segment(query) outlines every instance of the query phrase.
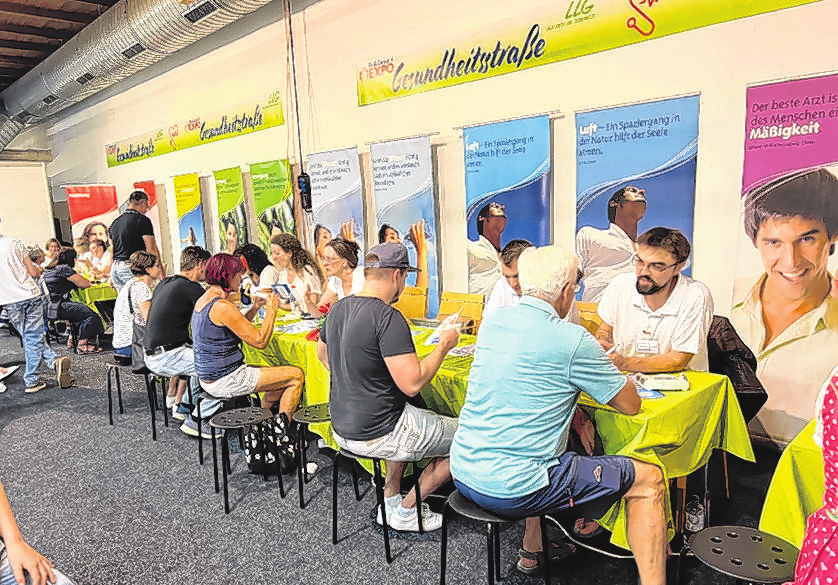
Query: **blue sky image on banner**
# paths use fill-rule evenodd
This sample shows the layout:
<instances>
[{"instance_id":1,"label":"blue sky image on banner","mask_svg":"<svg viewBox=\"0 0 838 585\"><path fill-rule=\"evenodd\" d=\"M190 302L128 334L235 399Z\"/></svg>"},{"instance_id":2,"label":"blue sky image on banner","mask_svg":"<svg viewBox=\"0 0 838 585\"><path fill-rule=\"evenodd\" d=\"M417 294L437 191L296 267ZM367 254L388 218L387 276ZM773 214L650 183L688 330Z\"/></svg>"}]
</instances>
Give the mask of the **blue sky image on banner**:
<instances>
[{"instance_id":1,"label":"blue sky image on banner","mask_svg":"<svg viewBox=\"0 0 838 585\"><path fill-rule=\"evenodd\" d=\"M425 237L427 244L428 294L428 315L437 316L439 308L439 280L438 273L430 139L426 136L416 138L372 144L370 148L375 188L376 231L385 223L396 229L408 250L411 264L416 266L416 248L408 236L410 225L425 219ZM411 274L408 279L408 285L415 285L417 275Z\"/></svg>"},{"instance_id":2,"label":"blue sky image on banner","mask_svg":"<svg viewBox=\"0 0 838 585\"><path fill-rule=\"evenodd\" d=\"M354 147L308 155L308 172L311 176L313 216L316 224L320 224L329 229L333 237L340 236L340 225L354 218L356 242L364 242L363 225L363 211L361 177L357 149Z\"/></svg>"},{"instance_id":3,"label":"blue sky image on banner","mask_svg":"<svg viewBox=\"0 0 838 585\"><path fill-rule=\"evenodd\" d=\"M196 246L206 247L202 205L198 205L197 207L184 214L179 221L180 250L189 246L198 245Z\"/></svg>"},{"instance_id":4,"label":"blue sky image on banner","mask_svg":"<svg viewBox=\"0 0 838 585\"><path fill-rule=\"evenodd\" d=\"M506 205L507 224L502 236L502 246L512 239L523 238L538 246L547 245L550 239L550 149L549 116L543 115L532 117L471 127L463 129L465 166L467 233L472 242L478 239L476 220L479 210L491 201Z\"/></svg>"}]
</instances>

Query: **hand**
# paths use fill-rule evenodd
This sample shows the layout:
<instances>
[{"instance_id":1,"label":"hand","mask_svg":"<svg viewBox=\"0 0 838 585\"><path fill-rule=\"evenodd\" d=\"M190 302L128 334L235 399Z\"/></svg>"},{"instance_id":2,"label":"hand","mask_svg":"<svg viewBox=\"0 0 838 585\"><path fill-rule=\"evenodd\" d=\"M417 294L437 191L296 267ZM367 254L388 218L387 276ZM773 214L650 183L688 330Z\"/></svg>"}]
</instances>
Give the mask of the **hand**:
<instances>
[{"instance_id":1,"label":"hand","mask_svg":"<svg viewBox=\"0 0 838 585\"><path fill-rule=\"evenodd\" d=\"M607 355L616 368L622 372L630 371L629 358L618 353L615 351Z\"/></svg>"},{"instance_id":2,"label":"hand","mask_svg":"<svg viewBox=\"0 0 838 585\"><path fill-rule=\"evenodd\" d=\"M269 292L271 293L267 293L264 303L267 311L276 313L279 307L280 300L277 294L273 292Z\"/></svg>"},{"instance_id":3,"label":"hand","mask_svg":"<svg viewBox=\"0 0 838 585\"><path fill-rule=\"evenodd\" d=\"M354 225L354 217L349 220L341 225L341 235L344 239L355 242Z\"/></svg>"},{"instance_id":4,"label":"hand","mask_svg":"<svg viewBox=\"0 0 838 585\"><path fill-rule=\"evenodd\" d=\"M438 346L442 348L446 353L455 347L459 341L459 327L445 327L440 332Z\"/></svg>"},{"instance_id":5,"label":"hand","mask_svg":"<svg viewBox=\"0 0 838 585\"><path fill-rule=\"evenodd\" d=\"M425 220L421 219L420 221L410 225L409 232L409 237L414 244L418 252L427 250L427 241L425 235Z\"/></svg>"},{"instance_id":6,"label":"hand","mask_svg":"<svg viewBox=\"0 0 838 585\"><path fill-rule=\"evenodd\" d=\"M266 305L266 299L261 295L251 295L252 304L256 309L260 309L262 307Z\"/></svg>"},{"instance_id":7,"label":"hand","mask_svg":"<svg viewBox=\"0 0 838 585\"><path fill-rule=\"evenodd\" d=\"M613 346L614 348L614 344L604 339L600 338L596 338L596 340L600 345L604 351L608 352Z\"/></svg>"},{"instance_id":8,"label":"hand","mask_svg":"<svg viewBox=\"0 0 838 585\"><path fill-rule=\"evenodd\" d=\"M8 555L8 560L13 572L15 579L19 585L25 585L24 570L29 574L33 585L43 585L56 582L56 577L51 562L22 540L5 542Z\"/></svg>"}]
</instances>

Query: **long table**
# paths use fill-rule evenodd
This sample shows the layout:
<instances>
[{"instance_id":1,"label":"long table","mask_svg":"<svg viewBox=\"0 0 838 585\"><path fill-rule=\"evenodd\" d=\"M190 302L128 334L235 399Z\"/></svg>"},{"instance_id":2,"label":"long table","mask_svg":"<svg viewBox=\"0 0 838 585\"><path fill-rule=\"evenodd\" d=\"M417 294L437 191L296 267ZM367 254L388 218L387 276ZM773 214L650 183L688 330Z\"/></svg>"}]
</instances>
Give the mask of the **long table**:
<instances>
[{"instance_id":1,"label":"long table","mask_svg":"<svg viewBox=\"0 0 838 585\"><path fill-rule=\"evenodd\" d=\"M755 461L749 435L731 384L725 376L689 371L690 391L668 392L663 399L644 400L641 412L634 416L622 415L610 407L599 405L583 394L579 403L594 416L606 453L624 455L659 465L668 477L685 476L704 465L714 449L721 449L748 461ZM252 365L296 365L306 372L306 404L327 402L329 397L329 373L317 359L316 343L305 340L304 333L288 333L276 330L265 350L258 350L244 345L245 360ZM448 355L436 375L420 394L428 408L441 414L457 416L464 402L472 356L459 357ZM625 531L625 504L622 500L601 520L612 532L612 543L628 549ZM432 351L434 347L423 344L433 330L417 326L413 330L415 346L420 359ZM336 447L329 424L312 425L312 430L324 438L332 447ZM475 336L461 335L459 347L475 343ZM674 536L674 525L667 505L668 537Z\"/></svg>"},{"instance_id":2,"label":"long table","mask_svg":"<svg viewBox=\"0 0 838 585\"><path fill-rule=\"evenodd\" d=\"M113 300L117 299L117 291L107 283L102 283L94 284L85 289L74 289L70 295L70 299L85 304L95 312L105 321L98 308L95 304L96 301Z\"/></svg>"},{"instance_id":3,"label":"long table","mask_svg":"<svg viewBox=\"0 0 838 585\"><path fill-rule=\"evenodd\" d=\"M783 539L800 548L804 538L808 516L823 505L824 497L824 462L821 448L814 443L813 435L816 422L814 419L800 432L786 448L781 456L772 478L760 518L759 529Z\"/></svg>"}]
</instances>

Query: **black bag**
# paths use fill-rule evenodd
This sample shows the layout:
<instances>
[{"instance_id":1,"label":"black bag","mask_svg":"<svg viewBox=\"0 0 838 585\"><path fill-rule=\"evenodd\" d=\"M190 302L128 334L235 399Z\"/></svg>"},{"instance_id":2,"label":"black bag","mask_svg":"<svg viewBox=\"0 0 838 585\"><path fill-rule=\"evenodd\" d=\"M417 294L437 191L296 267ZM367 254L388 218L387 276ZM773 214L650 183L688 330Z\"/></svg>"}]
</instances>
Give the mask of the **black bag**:
<instances>
[{"instance_id":1,"label":"black bag","mask_svg":"<svg viewBox=\"0 0 838 585\"><path fill-rule=\"evenodd\" d=\"M279 469L281 473L285 474L295 471L297 463L297 440L290 428L287 417L283 412L275 417L259 425L251 426L244 436L244 450L246 462L251 473L258 474L265 474L265 462L259 449L260 445L263 446L268 474L277 474L277 464L273 453L277 452L279 457Z\"/></svg>"},{"instance_id":2,"label":"black bag","mask_svg":"<svg viewBox=\"0 0 838 585\"><path fill-rule=\"evenodd\" d=\"M59 313L62 303L64 299L60 299L57 301L47 300L46 311L46 316L47 320L52 321L59 319Z\"/></svg>"},{"instance_id":3,"label":"black bag","mask_svg":"<svg viewBox=\"0 0 838 585\"><path fill-rule=\"evenodd\" d=\"M145 327L137 324L134 320L134 311L131 296L131 291L129 287L128 295L129 309L132 316L132 326L133 330L132 341L132 372L136 374L149 373L144 358L144 339Z\"/></svg>"}]
</instances>

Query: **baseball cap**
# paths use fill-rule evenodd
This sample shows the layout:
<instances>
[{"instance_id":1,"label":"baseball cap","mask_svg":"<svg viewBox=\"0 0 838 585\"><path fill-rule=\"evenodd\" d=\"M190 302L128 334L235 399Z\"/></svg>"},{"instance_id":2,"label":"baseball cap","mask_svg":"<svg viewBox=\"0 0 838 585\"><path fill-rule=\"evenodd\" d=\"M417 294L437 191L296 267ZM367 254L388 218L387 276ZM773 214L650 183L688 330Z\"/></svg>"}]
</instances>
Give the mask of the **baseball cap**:
<instances>
[{"instance_id":1,"label":"baseball cap","mask_svg":"<svg viewBox=\"0 0 838 585\"><path fill-rule=\"evenodd\" d=\"M419 272L418 268L410 266L407 249L402 243L390 242L375 245L368 251L368 255L372 254L378 257L378 261L365 261L364 268L382 268L403 269L412 272Z\"/></svg>"}]
</instances>

